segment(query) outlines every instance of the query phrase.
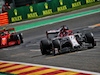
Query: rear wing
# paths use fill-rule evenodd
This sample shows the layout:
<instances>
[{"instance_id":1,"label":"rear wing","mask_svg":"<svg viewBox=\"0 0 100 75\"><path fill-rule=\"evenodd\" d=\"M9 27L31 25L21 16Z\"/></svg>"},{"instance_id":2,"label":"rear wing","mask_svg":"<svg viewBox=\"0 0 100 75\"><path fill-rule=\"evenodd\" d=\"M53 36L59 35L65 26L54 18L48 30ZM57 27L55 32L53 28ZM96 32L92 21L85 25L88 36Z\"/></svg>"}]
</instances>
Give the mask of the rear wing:
<instances>
[{"instance_id":1,"label":"rear wing","mask_svg":"<svg viewBox=\"0 0 100 75\"><path fill-rule=\"evenodd\" d=\"M58 34L59 32L59 30L49 30L51 31L46 31L46 35L48 39L48 35L51 34Z\"/></svg>"},{"instance_id":2,"label":"rear wing","mask_svg":"<svg viewBox=\"0 0 100 75\"><path fill-rule=\"evenodd\" d=\"M6 29L0 30L0 33L4 33L2 32L7 31L9 32L10 31L14 31L15 33L15 28L9 28L11 29Z\"/></svg>"},{"instance_id":3,"label":"rear wing","mask_svg":"<svg viewBox=\"0 0 100 75\"><path fill-rule=\"evenodd\" d=\"M9 29L6 31L14 31L15 33L15 28L11 28L13 29Z\"/></svg>"}]
</instances>

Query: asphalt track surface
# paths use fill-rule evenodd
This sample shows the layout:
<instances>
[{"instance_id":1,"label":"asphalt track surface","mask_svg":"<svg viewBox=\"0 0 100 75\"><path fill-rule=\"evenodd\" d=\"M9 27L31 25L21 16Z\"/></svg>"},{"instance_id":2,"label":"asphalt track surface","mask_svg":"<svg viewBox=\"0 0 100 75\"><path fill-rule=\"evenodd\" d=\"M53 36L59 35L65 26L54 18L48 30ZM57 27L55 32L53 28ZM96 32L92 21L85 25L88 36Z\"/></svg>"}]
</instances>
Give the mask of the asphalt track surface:
<instances>
[{"instance_id":1,"label":"asphalt track surface","mask_svg":"<svg viewBox=\"0 0 100 75\"><path fill-rule=\"evenodd\" d=\"M24 38L24 43L20 45L12 46L13 47L4 48L0 49L0 60L11 61L23 62L37 64L48 65L61 67L68 68L83 70L89 71L98 72L100 73L100 27L95 28L91 29L93 28L88 28L88 26L94 25L100 23L100 13L95 13L97 14L93 14L86 16L81 17L68 20L57 23L51 24L44 26L36 28L30 29L31 30L22 31ZM78 31L87 32L92 31L94 34L94 36L97 42L97 46L95 48L91 49L86 49L79 51L68 53L63 54L54 56L50 55L41 55L40 49L39 48L39 44L40 40L45 39L45 32L46 30L55 29L61 27L62 25L66 25L70 29L74 30L74 32Z\"/></svg>"}]
</instances>

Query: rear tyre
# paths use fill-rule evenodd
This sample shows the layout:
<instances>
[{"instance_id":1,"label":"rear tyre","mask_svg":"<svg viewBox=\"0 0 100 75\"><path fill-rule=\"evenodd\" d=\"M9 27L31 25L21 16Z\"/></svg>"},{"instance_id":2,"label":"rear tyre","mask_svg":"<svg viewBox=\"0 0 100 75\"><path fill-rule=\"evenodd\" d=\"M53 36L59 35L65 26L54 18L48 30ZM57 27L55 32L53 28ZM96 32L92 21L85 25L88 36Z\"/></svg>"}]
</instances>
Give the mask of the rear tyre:
<instances>
[{"instance_id":1,"label":"rear tyre","mask_svg":"<svg viewBox=\"0 0 100 75\"><path fill-rule=\"evenodd\" d=\"M19 35L17 35L17 44L20 45L21 44L21 40Z\"/></svg>"},{"instance_id":2,"label":"rear tyre","mask_svg":"<svg viewBox=\"0 0 100 75\"><path fill-rule=\"evenodd\" d=\"M89 48L87 49L94 48L95 44L94 38L92 33L86 33L85 35L86 41L87 43L91 43L92 45L91 47L87 47Z\"/></svg>"},{"instance_id":3,"label":"rear tyre","mask_svg":"<svg viewBox=\"0 0 100 75\"><path fill-rule=\"evenodd\" d=\"M20 39L19 35L15 35L17 34L13 35L13 41L17 41L17 43L15 44L20 45L21 41L20 43Z\"/></svg>"},{"instance_id":4,"label":"rear tyre","mask_svg":"<svg viewBox=\"0 0 100 75\"><path fill-rule=\"evenodd\" d=\"M55 48L59 49L58 50L58 54L60 54L61 45L59 40L54 40L52 41L53 47L53 51L52 52L55 57Z\"/></svg>"},{"instance_id":5,"label":"rear tyre","mask_svg":"<svg viewBox=\"0 0 100 75\"><path fill-rule=\"evenodd\" d=\"M16 35L12 35L13 38L12 39L13 41L17 41L18 40L18 36Z\"/></svg>"},{"instance_id":6,"label":"rear tyre","mask_svg":"<svg viewBox=\"0 0 100 75\"><path fill-rule=\"evenodd\" d=\"M22 33L19 33L20 42L23 43L23 38Z\"/></svg>"},{"instance_id":7,"label":"rear tyre","mask_svg":"<svg viewBox=\"0 0 100 75\"><path fill-rule=\"evenodd\" d=\"M50 43L49 40L42 40L40 43L40 47L42 55L49 54L50 54ZM49 51L49 52L47 51L48 49Z\"/></svg>"}]
</instances>

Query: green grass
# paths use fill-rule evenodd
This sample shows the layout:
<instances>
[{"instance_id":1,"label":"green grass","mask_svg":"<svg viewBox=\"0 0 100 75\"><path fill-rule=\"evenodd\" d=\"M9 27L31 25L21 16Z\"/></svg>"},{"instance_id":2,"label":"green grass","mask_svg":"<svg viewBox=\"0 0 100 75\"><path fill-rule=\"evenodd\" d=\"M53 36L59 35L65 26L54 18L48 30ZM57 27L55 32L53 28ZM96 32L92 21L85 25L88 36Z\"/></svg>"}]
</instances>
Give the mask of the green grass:
<instances>
[{"instance_id":1,"label":"green grass","mask_svg":"<svg viewBox=\"0 0 100 75\"><path fill-rule=\"evenodd\" d=\"M0 75L16 75L18 74L13 74L2 72L0 72Z\"/></svg>"},{"instance_id":2,"label":"green grass","mask_svg":"<svg viewBox=\"0 0 100 75\"><path fill-rule=\"evenodd\" d=\"M57 14L64 13L72 11L81 9L93 6L98 5L100 5L100 1L97 2L88 4L87 4L79 6L80 7L70 8L69 9L59 12L55 12L51 14L47 15L42 15L34 18L22 20L24 21L34 19L43 17L48 16L54 15Z\"/></svg>"}]
</instances>

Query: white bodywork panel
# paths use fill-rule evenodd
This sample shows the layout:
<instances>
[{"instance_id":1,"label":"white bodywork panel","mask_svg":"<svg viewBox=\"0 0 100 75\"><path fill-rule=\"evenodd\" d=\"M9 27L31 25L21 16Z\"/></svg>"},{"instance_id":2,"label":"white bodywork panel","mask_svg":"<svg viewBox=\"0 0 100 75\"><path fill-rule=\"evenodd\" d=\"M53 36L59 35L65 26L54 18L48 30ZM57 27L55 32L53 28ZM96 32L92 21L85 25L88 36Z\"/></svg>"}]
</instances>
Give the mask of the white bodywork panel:
<instances>
[{"instance_id":1,"label":"white bodywork panel","mask_svg":"<svg viewBox=\"0 0 100 75\"><path fill-rule=\"evenodd\" d=\"M73 48L76 47L80 46L76 39L74 35L69 35L71 36L68 36L72 44Z\"/></svg>"}]
</instances>

